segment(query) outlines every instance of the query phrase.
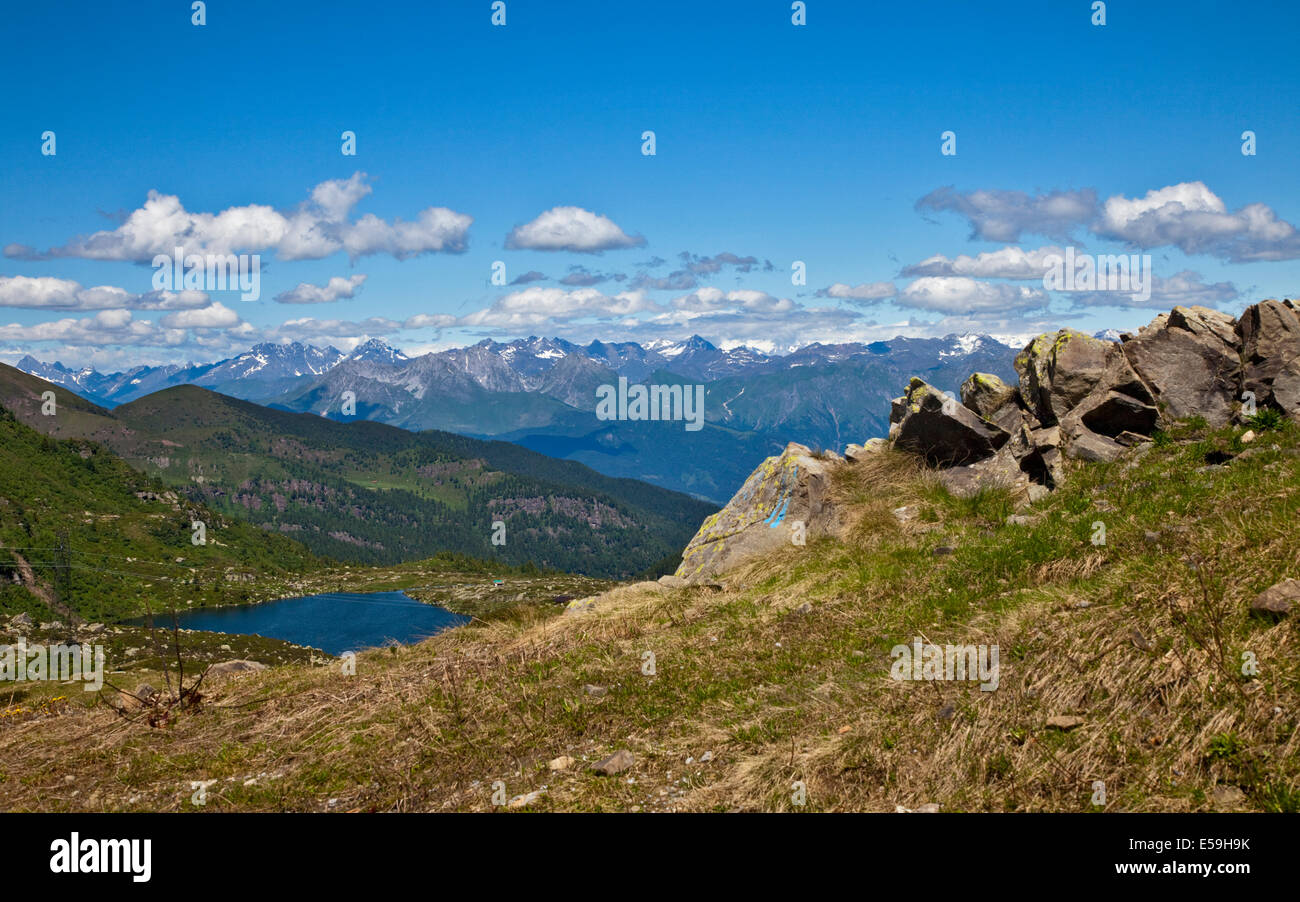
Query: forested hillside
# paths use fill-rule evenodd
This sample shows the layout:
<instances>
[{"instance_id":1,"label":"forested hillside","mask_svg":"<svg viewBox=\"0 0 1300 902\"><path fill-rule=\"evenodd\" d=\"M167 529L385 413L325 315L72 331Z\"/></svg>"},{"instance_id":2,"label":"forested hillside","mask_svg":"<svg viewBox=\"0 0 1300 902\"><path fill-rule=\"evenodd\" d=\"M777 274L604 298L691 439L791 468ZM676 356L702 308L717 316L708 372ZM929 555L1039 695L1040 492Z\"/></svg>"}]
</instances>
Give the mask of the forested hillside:
<instances>
[{"instance_id":1,"label":"forested hillside","mask_svg":"<svg viewBox=\"0 0 1300 902\"><path fill-rule=\"evenodd\" d=\"M372 422L339 423L313 415L274 410L191 386L174 387L108 411L13 368L0 367L0 401L30 426L52 435L100 440L136 468L211 509L295 539L319 555L342 561L379 565L422 559L440 552L457 552L510 565L526 564L599 576L628 577L673 559L712 507L689 497L631 480L605 477L577 463L554 460L513 445L435 432L418 434ZM57 410L51 417L41 413L41 395L54 391Z\"/></svg>"}]
</instances>

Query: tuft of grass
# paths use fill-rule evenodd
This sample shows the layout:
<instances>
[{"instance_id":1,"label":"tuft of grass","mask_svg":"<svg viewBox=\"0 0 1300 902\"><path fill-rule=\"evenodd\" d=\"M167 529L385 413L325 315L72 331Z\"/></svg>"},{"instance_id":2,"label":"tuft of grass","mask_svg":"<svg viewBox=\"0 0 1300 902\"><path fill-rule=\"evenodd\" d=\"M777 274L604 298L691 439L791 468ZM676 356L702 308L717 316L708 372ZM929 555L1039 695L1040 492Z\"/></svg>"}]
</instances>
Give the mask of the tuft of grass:
<instances>
[{"instance_id":1,"label":"tuft of grass","mask_svg":"<svg viewBox=\"0 0 1300 902\"><path fill-rule=\"evenodd\" d=\"M1258 431L1272 431L1282 429L1288 422L1282 412L1273 408L1264 408L1259 410L1253 415L1245 419L1245 423L1249 428Z\"/></svg>"}]
</instances>

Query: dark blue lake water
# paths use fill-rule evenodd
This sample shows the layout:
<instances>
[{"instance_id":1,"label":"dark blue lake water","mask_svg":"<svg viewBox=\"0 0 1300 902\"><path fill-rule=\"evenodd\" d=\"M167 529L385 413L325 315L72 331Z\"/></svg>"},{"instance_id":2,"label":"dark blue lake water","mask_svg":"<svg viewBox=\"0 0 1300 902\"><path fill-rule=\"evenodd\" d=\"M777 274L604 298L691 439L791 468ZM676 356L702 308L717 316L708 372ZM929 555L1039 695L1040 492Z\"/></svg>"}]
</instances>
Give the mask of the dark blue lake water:
<instances>
[{"instance_id":1,"label":"dark blue lake water","mask_svg":"<svg viewBox=\"0 0 1300 902\"><path fill-rule=\"evenodd\" d=\"M404 644L421 640L449 628L469 622L470 618L433 605L421 603L398 591L359 594L333 593L286 599L252 605L178 613L179 626L185 629L254 635L279 639L317 648L334 655L380 646L391 640Z\"/></svg>"}]
</instances>

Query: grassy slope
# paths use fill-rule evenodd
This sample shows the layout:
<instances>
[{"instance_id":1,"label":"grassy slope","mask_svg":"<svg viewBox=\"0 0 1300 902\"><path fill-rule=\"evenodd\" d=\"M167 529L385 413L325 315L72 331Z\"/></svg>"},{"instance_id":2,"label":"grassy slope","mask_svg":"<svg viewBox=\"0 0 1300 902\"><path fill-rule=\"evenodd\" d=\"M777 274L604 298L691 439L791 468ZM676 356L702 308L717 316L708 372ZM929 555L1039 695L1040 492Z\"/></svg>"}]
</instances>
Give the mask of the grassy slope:
<instances>
[{"instance_id":1,"label":"grassy slope","mask_svg":"<svg viewBox=\"0 0 1300 902\"><path fill-rule=\"evenodd\" d=\"M493 780L504 780L509 796L547 787L533 808L600 809L790 810L792 783L807 784L807 810L891 810L933 802L948 810L1092 810L1093 782L1105 781L1108 810L1202 810L1217 807L1296 811L1300 804L1300 668L1296 617L1276 623L1247 615L1253 595L1284 576L1300 576L1295 530L1300 513L1300 433L1287 425L1226 467L1201 472L1207 451L1240 448L1235 430L1210 435L1184 430L1134 462L1076 466L1067 486L1029 511L1030 525L1007 525L1008 500L994 492L966 502L949 497L907 457L890 453L843 469L836 490L857 520L847 538L790 548L729 576L726 589L662 590L645 584L613 590L588 613L560 615L532 606L452 631L415 646L363 654L351 678L329 668L281 667L214 686L207 708L182 717L164 732L122 722L76 699L52 712L0 723L0 807L187 810L190 780L218 779L207 810L255 809L364 810L488 810ZM1000 688L987 694L970 684L891 681L889 647L918 635L938 643L998 643L1003 661ZM636 767L617 778L596 777L582 767L620 747L636 753ZM580 760L576 769L551 774L546 760L566 753ZM1057 715L1078 715L1083 725L1066 732L1046 726ZM1245 650L1258 658L1258 677L1239 674ZM901 525L890 510L915 504L918 518ZM641 673L643 652L656 655L656 675ZM1091 543L1097 520L1107 525L1107 544Z\"/></svg>"}]
</instances>

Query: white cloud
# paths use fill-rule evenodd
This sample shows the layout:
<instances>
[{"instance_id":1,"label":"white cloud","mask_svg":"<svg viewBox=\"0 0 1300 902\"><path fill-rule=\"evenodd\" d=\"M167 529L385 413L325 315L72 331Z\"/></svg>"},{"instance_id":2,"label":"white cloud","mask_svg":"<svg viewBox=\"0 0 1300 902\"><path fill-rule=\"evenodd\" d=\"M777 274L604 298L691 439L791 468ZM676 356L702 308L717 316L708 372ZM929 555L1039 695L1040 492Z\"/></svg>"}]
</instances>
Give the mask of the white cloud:
<instances>
[{"instance_id":1,"label":"white cloud","mask_svg":"<svg viewBox=\"0 0 1300 902\"><path fill-rule=\"evenodd\" d=\"M1232 213L1223 200L1200 181L1179 183L1151 190L1138 199L1115 194L1098 206L1094 189L1034 195L1014 191L986 190L959 192L949 187L936 190L916 202L919 210L950 211L966 217L972 228L972 239L1017 242L1022 232L1065 238L1077 227L1087 226L1093 234L1144 249L1173 246L1188 254L1206 254L1231 262L1279 261L1300 258L1300 231L1263 203L1251 203ZM944 269L947 258L934 257L905 271L903 275L987 275L979 271L963 272L956 268Z\"/></svg>"},{"instance_id":2,"label":"white cloud","mask_svg":"<svg viewBox=\"0 0 1300 902\"><path fill-rule=\"evenodd\" d=\"M210 297L202 291L186 290L180 292L154 291L139 295L132 294L119 287L106 285L86 288L74 281L52 277L0 276L0 307L82 310L115 309L160 310L200 308L210 304Z\"/></svg>"},{"instance_id":3,"label":"white cloud","mask_svg":"<svg viewBox=\"0 0 1300 902\"><path fill-rule=\"evenodd\" d=\"M143 206L131 212L117 229L95 232L39 255L24 245L12 244L4 249L9 257L76 257L105 260L151 261L156 254L171 255L178 246L188 254L275 253L283 260L320 259L345 248L352 257L384 253L400 258L423 253L464 251L472 217L439 206L423 210L415 222L396 220L390 224L370 213L354 223L346 220L354 205L371 192L364 173L356 172L347 180L331 180L315 186L308 201L286 214L265 205L254 204L232 207L215 214L187 211L178 197L151 190Z\"/></svg>"},{"instance_id":4,"label":"white cloud","mask_svg":"<svg viewBox=\"0 0 1300 902\"><path fill-rule=\"evenodd\" d=\"M0 340L28 342L58 341L88 345L126 345L147 344L156 345L177 344L185 339L184 330L161 330L151 322L134 320L130 311L118 309L101 311L93 316L77 319L70 318L26 326L15 323L0 327Z\"/></svg>"},{"instance_id":5,"label":"white cloud","mask_svg":"<svg viewBox=\"0 0 1300 902\"><path fill-rule=\"evenodd\" d=\"M672 301L672 306L679 310L698 312L714 312L726 310L753 313L781 313L793 310L796 306L791 300L779 298L761 291L744 289L725 291L712 287L704 287Z\"/></svg>"},{"instance_id":6,"label":"white cloud","mask_svg":"<svg viewBox=\"0 0 1300 902\"><path fill-rule=\"evenodd\" d=\"M558 206L544 212L530 222L515 227L507 236L505 246L509 249L523 249L596 253L606 250L643 246L645 242L643 238L629 236L609 218L575 206Z\"/></svg>"},{"instance_id":7,"label":"white cloud","mask_svg":"<svg viewBox=\"0 0 1300 902\"><path fill-rule=\"evenodd\" d=\"M460 318L459 324L467 326L489 326L501 328L529 328L584 317L600 317L623 316L661 309L641 291L630 291L607 295L594 288L567 290L556 287L531 286L522 290L510 293L499 298L489 307Z\"/></svg>"},{"instance_id":8,"label":"white cloud","mask_svg":"<svg viewBox=\"0 0 1300 902\"><path fill-rule=\"evenodd\" d=\"M231 309L218 302L215 302L204 308L177 311L167 314L161 318L161 325L167 329L220 329L234 327L241 323L240 317Z\"/></svg>"},{"instance_id":9,"label":"white cloud","mask_svg":"<svg viewBox=\"0 0 1300 902\"><path fill-rule=\"evenodd\" d=\"M905 277L942 276L960 276L987 279L1042 280L1047 269L1046 258L1054 254L1064 257L1064 251L1060 247L1049 246L1028 250L1012 245L990 252L982 252L974 256L962 254L952 259L940 254L934 255L918 263L905 267L900 274Z\"/></svg>"},{"instance_id":10,"label":"white cloud","mask_svg":"<svg viewBox=\"0 0 1300 902\"><path fill-rule=\"evenodd\" d=\"M893 282L885 281L852 285L844 283L835 283L824 289L818 291L816 295L820 296L860 303L865 303L883 300L893 297L897 294L897 289Z\"/></svg>"},{"instance_id":11,"label":"white cloud","mask_svg":"<svg viewBox=\"0 0 1300 902\"><path fill-rule=\"evenodd\" d=\"M1091 221L1096 214L1097 201L1095 191L1091 189L1076 191L1054 191L1044 195L1030 195L1023 192L1002 190L979 190L968 192L957 192L950 186L932 192L919 200L916 205L919 210L950 211L965 216L971 225L973 238L990 241L1017 242L1022 232L1046 235L1050 237L1064 238L1078 225Z\"/></svg>"},{"instance_id":12,"label":"white cloud","mask_svg":"<svg viewBox=\"0 0 1300 902\"><path fill-rule=\"evenodd\" d=\"M294 304L307 304L328 303L343 299L351 299L368 277L363 274L357 274L347 279L337 276L330 278L326 285L320 286L304 282L300 283L294 288L276 295L274 299L277 303Z\"/></svg>"},{"instance_id":13,"label":"white cloud","mask_svg":"<svg viewBox=\"0 0 1300 902\"><path fill-rule=\"evenodd\" d=\"M1291 224L1279 219L1272 209L1261 203L1250 204L1234 213L1228 212L1226 204L1203 183L1198 181L1173 185L1149 191L1144 197L1131 199L1119 194L1108 198L1094 231L1103 236L1122 240L1143 249L1173 245L1188 254L1208 254L1234 262L1274 261L1300 258L1300 234Z\"/></svg>"},{"instance_id":14,"label":"white cloud","mask_svg":"<svg viewBox=\"0 0 1300 902\"><path fill-rule=\"evenodd\" d=\"M320 320L313 318L303 318L287 321L279 326L264 333L265 340L280 340L319 341L328 339L330 343L342 343L349 339L370 336L390 335L404 328L403 322L381 317L372 317L361 321L333 320Z\"/></svg>"},{"instance_id":15,"label":"white cloud","mask_svg":"<svg viewBox=\"0 0 1300 902\"><path fill-rule=\"evenodd\" d=\"M1046 293L1029 287L979 281L965 277L922 277L906 286L895 301L900 306L951 314L968 314L976 312L1003 312L1036 310L1046 307L1048 300Z\"/></svg>"},{"instance_id":16,"label":"white cloud","mask_svg":"<svg viewBox=\"0 0 1300 902\"><path fill-rule=\"evenodd\" d=\"M1144 301L1136 299L1135 295L1116 291L1073 292L1067 295L1076 307L1095 307L1099 306L1128 307L1139 309L1168 310L1177 305L1215 307L1237 298L1240 294L1231 282L1204 283L1200 274L1189 270L1184 270L1166 279L1148 274L1152 281L1150 296Z\"/></svg>"}]
</instances>

